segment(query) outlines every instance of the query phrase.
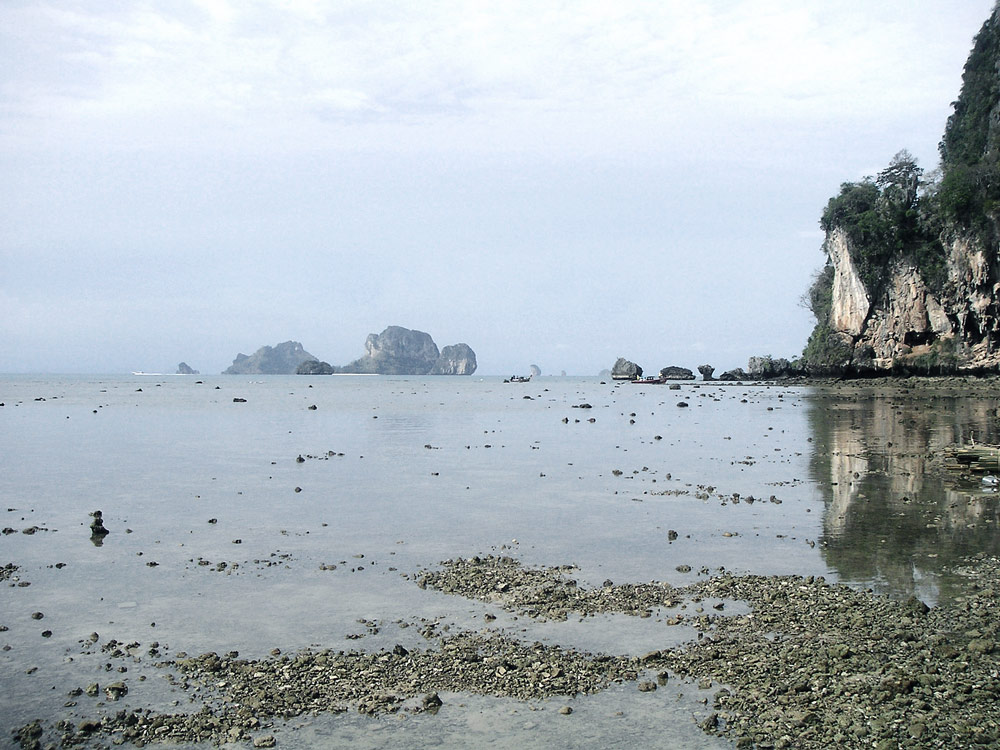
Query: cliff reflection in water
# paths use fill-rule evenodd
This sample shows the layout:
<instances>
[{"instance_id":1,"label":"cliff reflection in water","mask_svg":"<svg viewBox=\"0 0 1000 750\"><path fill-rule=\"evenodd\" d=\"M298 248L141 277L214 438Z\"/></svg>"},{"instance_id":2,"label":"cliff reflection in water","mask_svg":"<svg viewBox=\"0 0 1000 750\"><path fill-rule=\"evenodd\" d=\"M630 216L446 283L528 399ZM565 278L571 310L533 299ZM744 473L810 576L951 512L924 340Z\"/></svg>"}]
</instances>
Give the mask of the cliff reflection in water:
<instances>
[{"instance_id":1,"label":"cliff reflection in water","mask_svg":"<svg viewBox=\"0 0 1000 750\"><path fill-rule=\"evenodd\" d=\"M966 443L973 437L977 442L1000 443L1000 399L941 395L904 387L856 386L842 391L817 393L810 399L809 418L813 440L812 477L823 493L825 504L822 544L826 562L844 580L868 583L879 591L899 596L913 594L925 600L950 599L962 585L960 578L942 570L974 553L1000 553L1000 497L994 488L984 487L979 480L963 482L941 468L944 449Z\"/></svg>"}]
</instances>

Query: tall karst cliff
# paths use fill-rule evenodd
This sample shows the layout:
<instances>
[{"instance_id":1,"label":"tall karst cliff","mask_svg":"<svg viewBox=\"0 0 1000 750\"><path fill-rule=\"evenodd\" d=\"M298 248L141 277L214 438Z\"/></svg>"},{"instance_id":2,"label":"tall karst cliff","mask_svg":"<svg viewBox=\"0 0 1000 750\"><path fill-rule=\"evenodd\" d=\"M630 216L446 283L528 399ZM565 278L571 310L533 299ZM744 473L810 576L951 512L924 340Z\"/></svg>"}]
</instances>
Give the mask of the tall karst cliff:
<instances>
[{"instance_id":1,"label":"tall karst cliff","mask_svg":"<svg viewBox=\"0 0 1000 750\"><path fill-rule=\"evenodd\" d=\"M830 200L822 216L827 262L806 297L818 321L803 354L803 365L816 374L844 373L875 374L882 372L931 373L1000 370L1000 71L1000 3L976 37L964 71L962 89L940 143L941 168L928 180L909 154L902 150L878 176L842 185L840 194Z\"/></svg>"},{"instance_id":2,"label":"tall karst cliff","mask_svg":"<svg viewBox=\"0 0 1000 750\"><path fill-rule=\"evenodd\" d=\"M477 367L476 355L468 345L463 343L447 346L440 351L429 334L421 331L407 329L399 326L389 326L380 334L370 334L365 341L365 355L349 364L338 368L333 368L335 372L348 374L425 375L472 375Z\"/></svg>"}]
</instances>

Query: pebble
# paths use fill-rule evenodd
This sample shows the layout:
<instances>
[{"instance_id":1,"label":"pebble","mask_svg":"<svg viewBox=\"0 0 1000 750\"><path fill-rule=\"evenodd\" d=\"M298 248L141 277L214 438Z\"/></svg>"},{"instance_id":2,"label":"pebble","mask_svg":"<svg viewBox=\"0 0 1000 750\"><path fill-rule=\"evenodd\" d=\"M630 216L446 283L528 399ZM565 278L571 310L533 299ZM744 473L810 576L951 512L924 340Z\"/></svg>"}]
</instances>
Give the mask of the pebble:
<instances>
[{"instance_id":1,"label":"pebble","mask_svg":"<svg viewBox=\"0 0 1000 750\"><path fill-rule=\"evenodd\" d=\"M1000 747L996 708L1000 699L1000 559L977 556L953 571L975 581L964 598L931 609L915 598L899 602L817 577L720 574L680 588L661 583L579 586L569 565L531 568L508 556L451 559L411 576L415 585L475 600L544 621L604 612L637 616L688 601L745 601L747 614L724 615L706 605L705 611L663 620L689 623L700 631L697 641L648 652L640 657L589 653L539 642L529 644L496 631L450 632L440 621L415 623L432 643L425 649L398 646L389 651L345 651L311 648L287 654L276 648L263 659L243 659L234 651L189 657L180 652L160 664L176 687L214 710L167 713L128 707L85 724L59 723L68 744L83 744L95 732L136 747L155 742L224 744L237 741L267 748L274 735L254 736L275 721L324 712L356 711L366 715L434 711L441 706L440 695L465 692L530 701L597 692L613 684L632 682L640 692L652 692L672 674L704 691L726 685L703 699L712 712L699 723L703 731L724 736L738 747L853 748ZM110 658L124 658L138 646L111 640L103 648ZM42 735L41 725L36 721L14 732L24 746ZM129 693L125 681L107 684L105 695L114 701ZM82 692L95 698L100 690L94 682ZM639 678L652 672L657 680Z\"/></svg>"}]
</instances>

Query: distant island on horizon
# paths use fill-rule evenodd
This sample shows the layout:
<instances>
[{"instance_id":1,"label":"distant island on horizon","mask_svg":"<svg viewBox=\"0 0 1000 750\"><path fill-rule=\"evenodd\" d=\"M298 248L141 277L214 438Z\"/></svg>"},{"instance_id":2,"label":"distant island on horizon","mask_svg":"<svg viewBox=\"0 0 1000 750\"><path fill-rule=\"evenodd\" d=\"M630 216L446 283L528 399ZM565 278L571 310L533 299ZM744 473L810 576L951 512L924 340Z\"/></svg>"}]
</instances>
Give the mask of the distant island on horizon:
<instances>
[{"instance_id":1,"label":"distant island on horizon","mask_svg":"<svg viewBox=\"0 0 1000 750\"><path fill-rule=\"evenodd\" d=\"M800 356L790 359L768 355L750 357L747 367L726 371L719 380L770 379L793 377L867 377L893 375L975 375L1000 372L1000 3L977 33L963 72L961 89L940 141L940 168L928 175L903 148L877 176L844 183L822 212L824 264L804 297L817 322ZM311 355L297 340L259 348L253 355L238 354L224 374L312 374L472 375L477 369L476 354L464 342L439 349L428 333L390 325L380 334L369 334L362 357L338 367ZM615 379L641 378L642 368L622 357L611 371ZM694 377L686 368L667 367L658 376L663 380ZM698 368L706 380L712 379L713 367L704 364Z\"/></svg>"},{"instance_id":2,"label":"distant island on horizon","mask_svg":"<svg viewBox=\"0 0 1000 750\"><path fill-rule=\"evenodd\" d=\"M461 343L439 349L429 334L399 326L389 326L380 334L369 334L365 342L365 355L346 365L338 367L323 361L311 354L298 341L287 341L273 346L263 346L252 355L238 354L231 365L221 374L290 374L313 375L348 374L427 375L472 375L477 367L476 354L467 344Z\"/></svg>"}]
</instances>

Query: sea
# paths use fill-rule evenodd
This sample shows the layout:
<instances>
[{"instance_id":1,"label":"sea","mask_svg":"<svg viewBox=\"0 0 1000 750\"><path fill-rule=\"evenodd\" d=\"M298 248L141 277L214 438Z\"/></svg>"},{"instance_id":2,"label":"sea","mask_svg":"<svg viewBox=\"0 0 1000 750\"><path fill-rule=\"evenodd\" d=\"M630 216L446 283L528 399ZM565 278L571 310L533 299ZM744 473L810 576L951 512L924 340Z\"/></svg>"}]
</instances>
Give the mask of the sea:
<instances>
[{"instance_id":1,"label":"sea","mask_svg":"<svg viewBox=\"0 0 1000 750\"><path fill-rule=\"evenodd\" d=\"M16 747L11 732L33 720L78 722L125 709L196 710L149 658L122 674L86 645L91 633L172 653L231 652L253 659L310 648L373 650L429 647L414 625L433 621L454 631L492 629L512 637L604 653L637 655L698 637L692 628L665 625L664 618L612 615L546 622L415 585L414 575L457 557L508 554L527 566L572 565L579 585L659 581L681 586L721 572L823 576L892 597L916 596L931 605L962 595L965 582L950 569L972 554L1000 552L998 494L990 480L960 481L941 468L947 448L970 443L1000 443L1000 391L996 396L934 395L906 387L841 389L798 385L688 381L673 386L623 383L592 377L536 377L522 384L496 377L56 375L0 376L0 565L13 564L0 588L0 747ZM711 711L711 692L677 678L652 693L622 683L597 694L532 701L449 693L437 714L367 716L353 711L279 721L272 731L280 748L577 747L719 748L732 745L697 726ZM118 703L75 693L75 689L125 679L130 691ZM90 534L98 510L107 535Z\"/></svg>"}]
</instances>

